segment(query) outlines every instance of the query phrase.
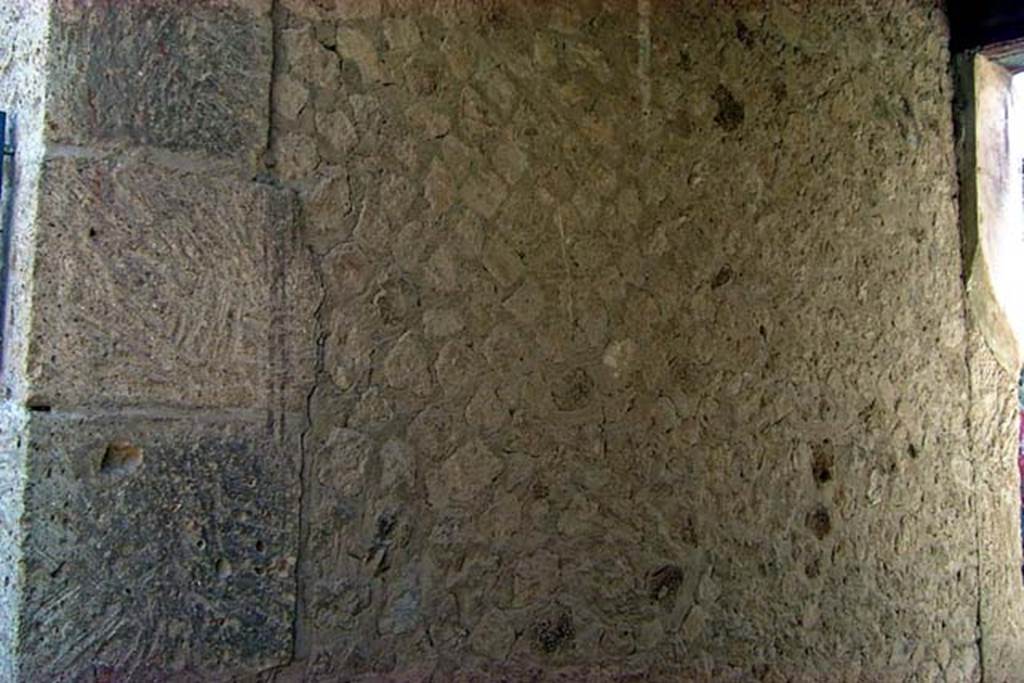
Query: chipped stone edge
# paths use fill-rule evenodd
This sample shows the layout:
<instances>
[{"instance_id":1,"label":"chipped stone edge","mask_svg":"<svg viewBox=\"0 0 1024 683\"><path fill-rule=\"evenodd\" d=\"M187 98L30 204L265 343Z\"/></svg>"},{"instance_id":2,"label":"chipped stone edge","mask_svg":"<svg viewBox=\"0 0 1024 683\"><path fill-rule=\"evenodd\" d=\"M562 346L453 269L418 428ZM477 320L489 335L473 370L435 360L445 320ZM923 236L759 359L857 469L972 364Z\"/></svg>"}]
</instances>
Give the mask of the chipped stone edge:
<instances>
[{"instance_id":1,"label":"chipped stone edge","mask_svg":"<svg viewBox=\"0 0 1024 683\"><path fill-rule=\"evenodd\" d=\"M35 231L39 199L39 182L45 150L43 122L47 92L45 77L50 33L50 2L13 2L22 19L10 29L23 50L16 50L12 80L0 95L8 112L15 154L7 163L2 213L5 229L11 231L10 250L7 277L8 291L4 314L2 369L4 396L0 406L0 513L4 522L0 539L0 560L6 578L0 586L0 680L19 681L19 664L16 653L19 630L18 616L23 576L21 517L23 513L25 481L25 452L23 436L28 417L25 407L27 348L30 328Z\"/></svg>"}]
</instances>

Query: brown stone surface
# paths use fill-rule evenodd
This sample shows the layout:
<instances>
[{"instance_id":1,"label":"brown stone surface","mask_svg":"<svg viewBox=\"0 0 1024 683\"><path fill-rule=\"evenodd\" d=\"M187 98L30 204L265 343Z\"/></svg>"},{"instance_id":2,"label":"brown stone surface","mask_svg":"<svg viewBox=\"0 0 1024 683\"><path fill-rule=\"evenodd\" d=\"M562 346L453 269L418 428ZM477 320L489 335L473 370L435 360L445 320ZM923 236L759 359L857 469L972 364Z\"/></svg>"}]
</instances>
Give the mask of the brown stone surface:
<instances>
[{"instance_id":1,"label":"brown stone surface","mask_svg":"<svg viewBox=\"0 0 1024 683\"><path fill-rule=\"evenodd\" d=\"M135 158L101 160L69 158L47 160L41 183L45 197L38 225L33 318L28 364L31 404L62 408L89 406L158 406L264 409L277 413L303 409L312 363L312 312L318 295L304 247L296 245L290 194L266 185L164 167Z\"/></svg>"},{"instance_id":2,"label":"brown stone surface","mask_svg":"<svg viewBox=\"0 0 1024 683\"><path fill-rule=\"evenodd\" d=\"M628 680L632 677L889 680L979 678L977 511L967 418L968 386L944 17L928 3L597 3L386 3L358 15L295 0L283 4L276 29L304 47L277 60L275 79L291 94L274 105L274 138L316 140L317 152L300 165L278 144L277 170L304 192L308 238L319 256L326 297L318 319L325 346L307 439L298 662L290 673L315 681L381 675L388 679Z\"/></svg>"},{"instance_id":3,"label":"brown stone surface","mask_svg":"<svg viewBox=\"0 0 1024 683\"><path fill-rule=\"evenodd\" d=\"M22 679L339 681L1012 680L1022 667L1020 553L1011 454L1013 406L1009 383L968 317L960 263L946 21L934 2L618 2L222 0L192 3L54 3L49 140L82 147L53 147L42 171L28 368L24 535L23 544L26 593L2 599L22 617L16 654ZM257 153L269 169L252 180Z\"/></svg>"},{"instance_id":4,"label":"brown stone surface","mask_svg":"<svg viewBox=\"0 0 1024 683\"><path fill-rule=\"evenodd\" d=\"M124 3L105 0L52 0L47 114L48 140L77 145L112 142L127 142L254 161L266 144L270 69L272 54L270 0L203 0L172 3L152 0Z\"/></svg>"},{"instance_id":5,"label":"brown stone surface","mask_svg":"<svg viewBox=\"0 0 1024 683\"><path fill-rule=\"evenodd\" d=\"M1019 447L1019 414L1013 381L1003 370L977 328L970 334L971 402L970 420L979 514L978 542L982 572L982 589L979 608L979 625L986 680L1014 680L1024 668L1024 650L1020 645L1024 629L1022 570L1020 525L1021 503L1019 490L1012 485L1019 480L1016 459L1007 456Z\"/></svg>"},{"instance_id":6,"label":"brown stone surface","mask_svg":"<svg viewBox=\"0 0 1024 683\"><path fill-rule=\"evenodd\" d=\"M1007 257L1006 240L1017 240L1020 227L1013 218L1012 203L1020 199L1012 190L1010 149L1011 79L1008 73L979 55L957 58L958 113L964 134L957 140L961 182L961 221L965 258L966 290L971 322L966 353L971 374L968 424L977 504L980 580L978 624L983 671L987 680L1014 680L1024 668L1024 649L1020 645L1024 627L1021 543L1021 503L1017 457L1007 457L1019 450L1019 405L1013 379L1019 362L1017 313L1007 299L1006 278L1019 267Z\"/></svg>"},{"instance_id":7,"label":"brown stone surface","mask_svg":"<svg viewBox=\"0 0 1024 683\"><path fill-rule=\"evenodd\" d=\"M274 438L262 420L254 422L132 417L86 419L35 414L27 432L27 487L24 519L26 588L20 614L21 634L17 649L20 681L159 680L172 673L210 680L219 672L258 670L286 662L290 653L295 595L294 573L298 542L296 508L299 489L295 436Z\"/></svg>"}]
</instances>

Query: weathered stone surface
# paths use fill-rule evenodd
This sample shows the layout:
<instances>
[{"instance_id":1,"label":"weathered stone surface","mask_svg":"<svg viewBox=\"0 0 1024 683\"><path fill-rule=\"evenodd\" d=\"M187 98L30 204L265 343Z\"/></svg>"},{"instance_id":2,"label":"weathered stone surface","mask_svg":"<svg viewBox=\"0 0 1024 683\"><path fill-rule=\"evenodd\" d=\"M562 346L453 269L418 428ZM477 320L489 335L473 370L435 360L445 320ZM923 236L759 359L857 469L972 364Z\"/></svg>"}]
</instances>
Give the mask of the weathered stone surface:
<instances>
[{"instance_id":1,"label":"weathered stone surface","mask_svg":"<svg viewBox=\"0 0 1024 683\"><path fill-rule=\"evenodd\" d=\"M28 363L29 404L55 407L148 405L264 409L276 412L301 409L313 369L312 314L319 292L303 248L296 244L290 195L265 185L156 166L137 159L97 160L69 158L46 161L41 183L47 199L40 212L34 280L35 297Z\"/></svg>"},{"instance_id":2,"label":"weathered stone surface","mask_svg":"<svg viewBox=\"0 0 1024 683\"><path fill-rule=\"evenodd\" d=\"M7 261L2 265L5 292L0 369L4 396L0 402L0 680L16 681L15 641L18 626L17 619L23 588L21 527L18 523L23 507L24 483L23 439L25 382L23 373L31 302L28 284L32 267L33 233L38 203L39 168L44 149L43 138L44 103L47 83L46 51L49 17L46 3L19 0L0 4L0 109L8 114L6 130L7 142L16 147L14 157L5 157L0 212L0 234L11 246Z\"/></svg>"},{"instance_id":3,"label":"weathered stone surface","mask_svg":"<svg viewBox=\"0 0 1024 683\"><path fill-rule=\"evenodd\" d=\"M297 438L281 435L275 438L262 420L251 423L210 420L124 417L87 419L35 414L28 429L26 506L23 519L26 587L20 613L21 630L16 652L21 680L155 680L175 674L208 680L231 672L254 671L287 662L291 647L298 531L296 510L298 490Z\"/></svg>"},{"instance_id":4,"label":"weathered stone surface","mask_svg":"<svg viewBox=\"0 0 1024 683\"><path fill-rule=\"evenodd\" d=\"M1007 454L1019 452L1019 403L1014 380L1019 368L1022 314L1014 280L1019 277L1020 226L1017 216L1021 176L1015 172L1012 126L1018 112L1013 103L1011 74L980 55L959 57L958 99L964 104L960 123L965 134L958 139L961 182L961 219L970 324L966 342L966 355L971 376L968 425L971 441L971 471L962 471L961 478L970 477L977 492L980 600L977 630L986 680L1012 680L1024 667L1024 621L1020 607L1024 600L1024 587L1021 580L1021 504L1017 458Z\"/></svg>"},{"instance_id":5,"label":"weathered stone surface","mask_svg":"<svg viewBox=\"0 0 1024 683\"><path fill-rule=\"evenodd\" d=\"M983 643L984 671L991 680L1012 680L1024 667L1024 651L1019 644L1024 634L1024 616L1018 606L1024 601L1024 585L1021 580L1020 494L1014 485L1019 478L1016 459L1007 455L1019 449L1019 411L1013 379L1006 373L982 336L980 329L975 326L968 338L968 353L971 381L970 417L972 468L969 474L978 478L975 484L979 493L979 556L980 578L984 598L979 612L978 637Z\"/></svg>"},{"instance_id":6,"label":"weathered stone surface","mask_svg":"<svg viewBox=\"0 0 1024 683\"><path fill-rule=\"evenodd\" d=\"M53 1L47 111L47 136L50 141L80 145L107 142L124 142L254 161L265 145L269 123L268 106L272 54L270 0L236 0L190 3L142 2L124 3Z\"/></svg>"},{"instance_id":7,"label":"weathered stone surface","mask_svg":"<svg viewBox=\"0 0 1024 683\"><path fill-rule=\"evenodd\" d=\"M269 69L266 2L178 7L65 3L55 21L53 141L153 145L245 159L263 148L253 97L275 114L268 170L302 197L301 232L294 231L287 192L206 172L156 166L134 154L48 161L38 239L28 402L39 409L27 438L26 586L20 645L26 679L256 676L259 680L731 680L978 680L982 670L1009 680L1019 668L1019 547L1007 534L1013 477L1000 453L1013 419L996 366L964 324L944 19L933 3L721 3L323 2L284 0L277 5L274 101L259 78ZM100 62L190 100L181 120L151 90L104 80ZM271 419L241 424L185 408L260 410ZM123 417L82 419L70 410L131 407ZM294 616L296 659L287 669L252 673L287 660ZM183 48L161 62L160 37L180 38ZM291 420L299 408L309 422L297 446ZM189 76L207 58L215 67L209 80ZM296 482L299 455L305 477L300 503ZM171 405L177 419L145 417ZM237 57L257 42L252 63Z\"/></svg>"},{"instance_id":8,"label":"weathered stone surface","mask_svg":"<svg viewBox=\"0 0 1024 683\"><path fill-rule=\"evenodd\" d=\"M323 473L304 500L311 529L305 563L304 651L295 671L311 678L566 679L800 679L978 678L978 549L964 399L968 386L943 18L929 6L826 3L765 7L687 3L499 2L386 3L380 12L297 11L284 15L289 28L334 37L342 62L340 92L311 100L302 118L282 118L274 135L315 135L319 120L341 110L352 125L344 155L321 135L317 146L349 181L328 195L319 171L293 181L314 188L309 241L322 256L324 371L311 405L308 472ZM276 75L317 87L308 69L285 58Z\"/></svg>"}]
</instances>

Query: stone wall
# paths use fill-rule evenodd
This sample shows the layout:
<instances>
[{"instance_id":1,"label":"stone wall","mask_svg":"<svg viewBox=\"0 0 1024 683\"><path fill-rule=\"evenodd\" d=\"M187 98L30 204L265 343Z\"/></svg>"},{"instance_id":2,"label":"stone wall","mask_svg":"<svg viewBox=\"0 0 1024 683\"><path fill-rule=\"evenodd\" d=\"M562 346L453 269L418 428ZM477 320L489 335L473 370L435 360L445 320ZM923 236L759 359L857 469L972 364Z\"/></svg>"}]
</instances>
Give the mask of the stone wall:
<instances>
[{"instance_id":1,"label":"stone wall","mask_svg":"<svg viewBox=\"0 0 1024 683\"><path fill-rule=\"evenodd\" d=\"M0 7L0 108L8 113L8 143L16 148L16 156L4 160L3 201L0 205L0 234L9 231L11 253L3 274L8 283L4 314L3 346L0 363L5 398L0 403L0 568L0 653L9 653L0 657L0 680L16 680L14 651L17 647L19 606L22 598L22 554L23 536L20 521L23 510L25 481L24 449L20 436L27 417L24 409L27 312L31 297L32 243L36 221L38 178L43 150L42 142L47 24L45 5L27 0L13 0Z\"/></svg>"},{"instance_id":2,"label":"stone wall","mask_svg":"<svg viewBox=\"0 0 1024 683\"><path fill-rule=\"evenodd\" d=\"M552 669L589 678L635 672L754 676L975 679L980 676L977 476L971 441L945 20L931 2L701 4L656 2L316 3L283 0L278 6L272 141L274 172L303 195L305 235L316 254L325 297L317 316L322 348L305 449L298 668L315 681L368 672L474 672L517 679ZM1006 421L993 400L991 433Z\"/></svg>"},{"instance_id":3,"label":"stone wall","mask_svg":"<svg viewBox=\"0 0 1024 683\"><path fill-rule=\"evenodd\" d=\"M291 657L295 596L294 567L298 554L299 438L313 363L313 305L319 295L296 230L294 196L265 178L261 157L267 146L273 44L270 3L88 3L59 1L40 14L49 40L40 50L46 84L39 159L18 156L18 169L33 168L40 202L27 249L34 265L20 271L32 294L16 312L13 342L25 351L21 366L8 378L25 384L10 402L28 413L15 435L23 449L22 592L15 612L21 630L6 660L16 658L18 680L152 680L173 672L218 678L284 664Z\"/></svg>"},{"instance_id":4,"label":"stone wall","mask_svg":"<svg viewBox=\"0 0 1024 683\"><path fill-rule=\"evenodd\" d=\"M1015 451L1007 420L1013 398L990 354L964 324L946 21L934 2L613 2L228 0L181 5L54 2L49 24L46 154L39 162L41 203L32 243L32 326L23 330L25 391L7 405L25 408L24 590L18 653L22 678L258 675L259 680L347 680L384 674L401 680L600 679L698 677L976 680L997 661L980 646L994 596L1017 598L1002 570L981 575L979 561L1013 560L1013 525L997 492ZM998 646L1014 652L1014 630Z\"/></svg>"},{"instance_id":5,"label":"stone wall","mask_svg":"<svg viewBox=\"0 0 1024 683\"><path fill-rule=\"evenodd\" d=\"M1019 483L1020 470L1006 458L1006 445L1020 433L1020 418L1012 378L1019 375L1019 338L1014 287L1006 288L1006 281L1017 275L1011 249L1004 248L1021 230L1018 214L1021 198L1016 150L1011 128L1016 120L1011 74L982 54L956 56L957 155L961 182L960 200L966 306L969 312L968 356L970 397L968 424L974 456L978 502L978 539L981 580L979 603L980 646L985 676L990 680L1013 680L1024 667L1022 592L1020 530L1021 500L1011 489Z\"/></svg>"}]
</instances>

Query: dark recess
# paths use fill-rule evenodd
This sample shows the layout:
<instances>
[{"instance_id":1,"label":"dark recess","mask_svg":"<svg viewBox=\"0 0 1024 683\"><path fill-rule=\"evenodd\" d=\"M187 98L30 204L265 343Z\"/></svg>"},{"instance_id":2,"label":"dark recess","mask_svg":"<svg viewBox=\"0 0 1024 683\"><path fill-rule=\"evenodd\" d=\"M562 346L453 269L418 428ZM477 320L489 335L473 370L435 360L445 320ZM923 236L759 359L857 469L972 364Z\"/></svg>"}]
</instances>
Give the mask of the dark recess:
<instances>
[{"instance_id":1,"label":"dark recess","mask_svg":"<svg viewBox=\"0 0 1024 683\"><path fill-rule=\"evenodd\" d=\"M950 25L952 48L954 53L1024 38L1024 3L1020 0L947 0L947 9Z\"/></svg>"},{"instance_id":2,"label":"dark recess","mask_svg":"<svg viewBox=\"0 0 1024 683\"><path fill-rule=\"evenodd\" d=\"M0 202L0 369L6 364L6 357L3 353L7 324L7 303L9 294L8 269L12 242L13 212L14 203L10 201L6 204ZM3 199L4 184L7 179L5 167L5 157L9 155L13 156L13 148L9 146L7 134L8 128L7 113L0 110L0 200Z\"/></svg>"}]
</instances>

